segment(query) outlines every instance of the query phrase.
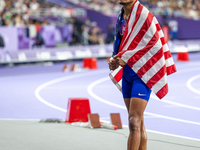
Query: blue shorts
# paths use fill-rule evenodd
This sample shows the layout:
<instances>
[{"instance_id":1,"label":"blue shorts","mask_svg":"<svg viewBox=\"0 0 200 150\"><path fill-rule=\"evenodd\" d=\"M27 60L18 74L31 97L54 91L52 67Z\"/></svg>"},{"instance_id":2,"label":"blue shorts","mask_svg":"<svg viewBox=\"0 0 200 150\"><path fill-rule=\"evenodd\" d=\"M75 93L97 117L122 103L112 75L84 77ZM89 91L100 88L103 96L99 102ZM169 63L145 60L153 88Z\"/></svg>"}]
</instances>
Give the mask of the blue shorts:
<instances>
[{"instance_id":1,"label":"blue shorts","mask_svg":"<svg viewBox=\"0 0 200 150\"><path fill-rule=\"evenodd\" d=\"M134 71L126 64L124 68L123 69L122 86L122 90L123 98L131 98L135 97L136 98L140 98L145 100L148 101L151 93L151 89L146 85Z\"/></svg>"}]
</instances>

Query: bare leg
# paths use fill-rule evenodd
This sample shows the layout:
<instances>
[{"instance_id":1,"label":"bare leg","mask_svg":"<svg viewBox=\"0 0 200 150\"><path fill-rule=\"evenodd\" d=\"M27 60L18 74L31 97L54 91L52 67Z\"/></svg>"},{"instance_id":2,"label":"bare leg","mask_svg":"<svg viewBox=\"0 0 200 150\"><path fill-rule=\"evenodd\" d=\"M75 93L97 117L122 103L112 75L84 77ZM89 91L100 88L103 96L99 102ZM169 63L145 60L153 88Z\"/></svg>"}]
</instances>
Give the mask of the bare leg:
<instances>
[{"instance_id":1,"label":"bare leg","mask_svg":"<svg viewBox=\"0 0 200 150\"><path fill-rule=\"evenodd\" d=\"M128 113L129 113L130 99L131 98L125 98L124 101L127 108ZM129 134L127 145L127 149L129 150L130 140L129 141L130 137L129 139L130 135Z\"/></svg>"},{"instance_id":2,"label":"bare leg","mask_svg":"<svg viewBox=\"0 0 200 150\"><path fill-rule=\"evenodd\" d=\"M144 129L143 120L143 113L146 107L147 103L147 101L142 99L136 98L133 98L129 99L124 99L128 112L129 116L129 128L130 132L128 140L128 150L139 150L140 146L140 144L141 144L145 143L144 138L144 134L142 134L142 131L146 129ZM145 147L146 146L141 146L141 148ZM142 149L140 149L140 150L144 150Z\"/></svg>"},{"instance_id":3,"label":"bare leg","mask_svg":"<svg viewBox=\"0 0 200 150\"><path fill-rule=\"evenodd\" d=\"M143 118L141 125L141 138L139 150L147 150L147 136L144 124L144 120Z\"/></svg>"}]
</instances>

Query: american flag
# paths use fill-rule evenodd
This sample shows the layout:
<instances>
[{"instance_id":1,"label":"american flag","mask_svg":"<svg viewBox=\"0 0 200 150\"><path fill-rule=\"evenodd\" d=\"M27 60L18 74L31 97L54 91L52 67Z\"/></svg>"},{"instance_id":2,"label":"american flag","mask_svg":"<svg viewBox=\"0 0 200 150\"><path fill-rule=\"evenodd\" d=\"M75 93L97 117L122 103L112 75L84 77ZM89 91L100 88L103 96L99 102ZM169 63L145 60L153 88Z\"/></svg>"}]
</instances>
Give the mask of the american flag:
<instances>
[{"instance_id":1,"label":"american flag","mask_svg":"<svg viewBox=\"0 0 200 150\"><path fill-rule=\"evenodd\" d=\"M172 59L170 51L161 28L155 16L136 0L133 6L127 25L126 29L119 48L117 55L133 69L133 70L150 89L161 99L168 93L167 75L174 73L176 70L173 59ZM121 86L123 69L120 65L116 70L110 72L110 77L116 86L121 90ZM117 20L120 20L120 14Z\"/></svg>"}]
</instances>

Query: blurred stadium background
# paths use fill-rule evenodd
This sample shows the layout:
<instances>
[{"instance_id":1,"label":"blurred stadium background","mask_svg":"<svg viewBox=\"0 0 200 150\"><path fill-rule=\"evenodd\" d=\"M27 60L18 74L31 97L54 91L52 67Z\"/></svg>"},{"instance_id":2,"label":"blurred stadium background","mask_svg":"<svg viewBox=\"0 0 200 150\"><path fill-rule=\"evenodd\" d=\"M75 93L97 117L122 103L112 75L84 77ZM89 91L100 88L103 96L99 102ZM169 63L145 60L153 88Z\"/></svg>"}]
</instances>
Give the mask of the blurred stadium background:
<instances>
[{"instance_id":1,"label":"blurred stadium background","mask_svg":"<svg viewBox=\"0 0 200 150\"><path fill-rule=\"evenodd\" d=\"M0 89L1 93L0 98L0 149L4 150L21 149L38 149L35 145L39 144L39 149L60 149L64 147L67 141L69 145L73 144L72 149L85 149L81 146L85 144L92 150L103 145L107 149L113 149L101 143L114 144L117 149L125 149L127 136L124 136L128 129L120 131L118 134L109 135L107 139L103 136L113 133L106 131L95 133L95 135L101 134L99 143L93 136L95 131L83 130L68 126L68 130L66 132L66 126L59 126L37 125L33 122L19 121L21 119L38 119L43 119L48 117L65 118L67 102L68 97L74 97L81 96L96 99L87 93L87 86L100 78L107 77L109 71L107 61L112 54L116 20L121 7L116 0L0 0ZM138 0L144 5L156 16L163 30L171 52L177 67L178 73L169 78L171 92L166 99L161 102L156 100L151 101L147 110L152 113L145 114L147 121L147 129L158 132L157 135L150 135L155 133L148 132L149 136L151 140L149 146L151 150L195 150L199 149L200 130L199 129L199 108L199 88L200 26L200 0ZM118 112L119 111L123 117L122 121L127 126L127 112L98 101L91 101L92 112L99 113L101 118L109 120L108 116L111 110ZM121 93L117 91L114 95L114 84L111 88L110 83L107 79L104 86L100 85L95 92L107 99L114 103L124 105L121 97ZM64 69L69 69L67 65L77 64L81 68L83 61L87 58L94 58L97 60L98 70L90 70L82 73L78 72L71 72L63 73ZM49 101L42 100L36 96L35 90L42 89L44 85L49 87L40 93ZM56 83L62 81L64 81L56 85L49 86L48 82ZM77 145L77 140L82 141L82 145ZM113 95L109 95L110 90L113 90ZM123 142L115 142L121 138ZM190 90L186 87L186 81L189 86ZM74 134L74 136L65 136L68 134ZM75 137L74 130L79 137ZM88 140L95 140L89 144ZM9 118L14 122L8 122ZM180 58L176 56L182 54ZM24 142L20 145L20 140ZM61 142L54 143L56 140ZM87 78L81 79L87 75ZM70 81L67 79L75 79ZM191 87L191 83L195 88ZM26 138L28 134L30 138ZM42 145L39 141L43 141Z\"/></svg>"},{"instance_id":2,"label":"blurred stadium background","mask_svg":"<svg viewBox=\"0 0 200 150\"><path fill-rule=\"evenodd\" d=\"M81 59L87 57L93 57L102 58L111 56L113 37L115 30L115 26L117 15L121 8L117 3L117 0L0 0L0 62L1 66L12 66L13 64L17 64L30 62L53 61L64 61L74 59ZM144 5L156 16L160 23L168 40L169 47L172 53L182 51L200 51L200 0L139 0Z\"/></svg>"}]
</instances>

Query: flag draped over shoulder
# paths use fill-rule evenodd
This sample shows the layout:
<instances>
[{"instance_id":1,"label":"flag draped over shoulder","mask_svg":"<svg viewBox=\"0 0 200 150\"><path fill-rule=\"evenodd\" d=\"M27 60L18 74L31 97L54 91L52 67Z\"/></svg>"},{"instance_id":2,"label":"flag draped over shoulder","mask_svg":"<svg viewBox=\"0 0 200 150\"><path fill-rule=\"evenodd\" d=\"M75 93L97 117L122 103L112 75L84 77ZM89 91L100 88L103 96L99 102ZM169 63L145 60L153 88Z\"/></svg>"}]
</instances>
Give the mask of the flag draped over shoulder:
<instances>
[{"instance_id":1,"label":"flag draped over shoulder","mask_svg":"<svg viewBox=\"0 0 200 150\"><path fill-rule=\"evenodd\" d=\"M126 28L123 38L120 42L118 36L116 36L114 46L114 50L113 55L117 54L120 58L130 66L133 70L150 89L161 99L168 93L167 75L171 74L177 71L169 49L164 37L164 35L158 22L154 15L150 12L142 5L136 0L133 6ZM123 68L119 67L115 70L110 72L110 77L116 86L121 90L121 84L122 80ZM117 26L117 33L119 30L119 26L123 10L123 8L118 17Z\"/></svg>"}]
</instances>

